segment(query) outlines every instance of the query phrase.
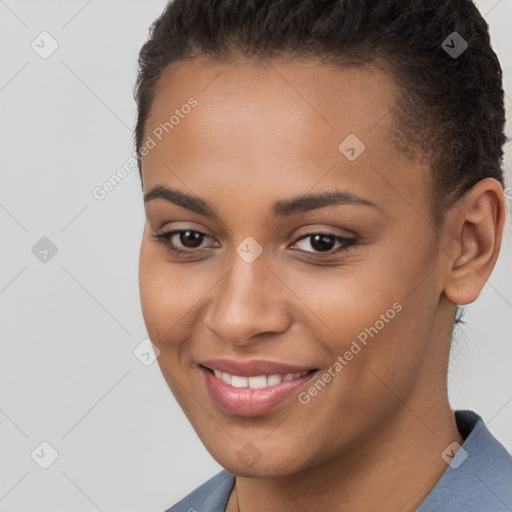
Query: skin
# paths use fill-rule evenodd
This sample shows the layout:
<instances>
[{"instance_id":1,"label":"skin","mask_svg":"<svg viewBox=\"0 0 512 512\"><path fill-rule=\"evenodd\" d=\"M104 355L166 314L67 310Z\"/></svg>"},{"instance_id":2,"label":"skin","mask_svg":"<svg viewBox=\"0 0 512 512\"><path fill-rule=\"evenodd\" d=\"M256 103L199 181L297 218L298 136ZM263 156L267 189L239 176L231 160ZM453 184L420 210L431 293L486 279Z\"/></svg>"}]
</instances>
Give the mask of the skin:
<instances>
[{"instance_id":1,"label":"skin","mask_svg":"<svg viewBox=\"0 0 512 512\"><path fill-rule=\"evenodd\" d=\"M173 65L162 75L147 126L147 135L193 95L199 104L142 159L144 193L161 184L204 199L220 216L215 220L159 198L146 202L146 222L141 245L139 275L142 310L150 338L161 352L157 361L170 388L200 438L213 457L237 478L226 510L232 512L316 510L387 511L414 511L448 467L440 455L451 442L463 443L447 398L446 378L451 332L456 305L475 301L496 263L503 231L505 207L501 185L493 179L482 180L449 211L442 226L435 228L428 196L431 181L428 163L408 160L391 146L393 119L389 113L397 87L383 70L372 65L358 68L334 68L316 61L276 60L258 64L241 58L222 63L202 58ZM325 372L350 348L352 341L398 301L402 308L307 405L293 398L269 413L251 418L224 413L209 395L196 361L212 358L265 359L307 366ZM272 217L271 208L276 201L336 189L349 191L377 205L334 205L280 218ZM208 234L196 243L207 251L186 257L174 255L152 236L172 229L195 230ZM297 241L301 236L321 232L358 239L354 246L336 255L337 241L326 258L311 237ZM352 163L339 151L338 145L351 133L363 141L367 149ZM250 235L264 250L250 265L239 256L235 248ZM248 466L239 456L250 442L260 459ZM173 244L186 249L182 237L174 236Z\"/></svg>"}]
</instances>

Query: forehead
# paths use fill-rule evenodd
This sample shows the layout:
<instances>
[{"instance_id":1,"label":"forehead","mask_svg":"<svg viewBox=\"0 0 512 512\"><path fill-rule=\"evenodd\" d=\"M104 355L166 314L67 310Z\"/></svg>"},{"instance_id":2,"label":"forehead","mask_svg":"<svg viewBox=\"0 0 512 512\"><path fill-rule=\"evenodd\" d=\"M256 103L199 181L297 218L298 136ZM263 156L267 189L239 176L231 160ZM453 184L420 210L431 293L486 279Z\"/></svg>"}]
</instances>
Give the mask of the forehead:
<instances>
[{"instance_id":1,"label":"forehead","mask_svg":"<svg viewBox=\"0 0 512 512\"><path fill-rule=\"evenodd\" d=\"M335 186L350 189L356 193L381 195L385 192L424 196L426 170L409 161L395 150L390 142L393 125L391 110L395 102L396 89L391 76L375 66L335 67L313 60L273 60L258 63L244 59L221 62L202 58L173 64L161 76L146 127L146 135L155 139L156 145L143 160L143 173L145 188L158 183L172 182L177 184L176 176L186 176L193 190L204 190L210 185L229 183L238 196L245 190L246 196L271 193L279 183L286 182L291 196L321 181L326 187ZM183 108L191 98L197 103L193 108ZM154 135L156 129L161 139Z\"/></svg>"},{"instance_id":2,"label":"forehead","mask_svg":"<svg viewBox=\"0 0 512 512\"><path fill-rule=\"evenodd\" d=\"M203 58L185 62L178 62L167 68L160 78L147 125L148 129L166 120L172 112L192 96L198 99L203 120L226 121L218 124L218 129L229 128L233 130L243 124L246 132L249 128L247 121L258 131L273 135L271 122L278 122L280 127L285 126L302 133L306 131L341 136L348 131L364 136L380 125L373 135L381 135L393 125L388 113L395 102L395 87L391 76L375 66L337 67L326 65L317 60L277 59L258 62L246 59L239 59L222 62ZM173 130L173 136L184 132L183 126L181 130ZM261 130L262 124L267 129Z\"/></svg>"}]
</instances>

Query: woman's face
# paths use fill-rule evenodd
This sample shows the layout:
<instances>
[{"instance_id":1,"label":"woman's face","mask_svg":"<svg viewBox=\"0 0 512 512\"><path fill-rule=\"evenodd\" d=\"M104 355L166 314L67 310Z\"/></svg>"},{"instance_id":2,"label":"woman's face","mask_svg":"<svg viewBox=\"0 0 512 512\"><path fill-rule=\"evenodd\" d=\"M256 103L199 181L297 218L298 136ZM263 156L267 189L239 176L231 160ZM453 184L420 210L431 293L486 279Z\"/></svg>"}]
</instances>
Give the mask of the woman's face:
<instances>
[{"instance_id":1,"label":"woman's face","mask_svg":"<svg viewBox=\"0 0 512 512\"><path fill-rule=\"evenodd\" d=\"M373 67L335 69L314 61L258 64L242 61L227 63L198 60L173 65L161 78L145 133L152 138L142 165L147 218L140 254L140 288L143 313L149 336L160 351L158 361L166 381L203 443L220 464L237 475L286 475L371 446L387 429L429 423L431 418L419 411L433 410L443 395L453 306L442 299L443 233L434 230L428 196L429 168L408 160L391 147L393 86L387 76ZM154 236L182 230L164 240ZM185 251L177 255L170 247Z\"/></svg>"}]
</instances>

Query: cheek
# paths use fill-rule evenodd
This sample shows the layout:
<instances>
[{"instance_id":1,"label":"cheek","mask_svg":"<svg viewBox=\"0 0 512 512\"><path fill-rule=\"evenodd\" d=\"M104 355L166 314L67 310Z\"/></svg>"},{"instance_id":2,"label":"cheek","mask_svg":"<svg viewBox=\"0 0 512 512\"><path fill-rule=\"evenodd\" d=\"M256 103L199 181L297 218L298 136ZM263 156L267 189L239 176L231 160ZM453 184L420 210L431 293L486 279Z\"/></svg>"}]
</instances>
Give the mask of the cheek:
<instances>
[{"instance_id":1,"label":"cheek","mask_svg":"<svg viewBox=\"0 0 512 512\"><path fill-rule=\"evenodd\" d=\"M352 260L338 267L311 267L280 269L280 277L293 293L296 303L304 305L301 309L311 325L318 324L321 329L328 330L335 339L348 341L364 329L379 320L381 314L385 314L402 295L400 285L397 278L388 282L383 278L387 271L382 261L377 265L368 265L358 257L358 261Z\"/></svg>"},{"instance_id":2,"label":"cheek","mask_svg":"<svg viewBox=\"0 0 512 512\"><path fill-rule=\"evenodd\" d=\"M209 278L211 272L194 267L192 271L192 265L172 263L167 259L164 251L150 241L144 240L141 247L139 263L139 287L142 312L148 333L152 341L160 346L171 346L179 344L191 335L191 321L197 324L197 312L208 293L215 284L215 280Z\"/></svg>"},{"instance_id":3,"label":"cheek","mask_svg":"<svg viewBox=\"0 0 512 512\"><path fill-rule=\"evenodd\" d=\"M302 320L309 324L306 328L320 328L321 342L332 361L351 350L358 355L348 354L350 370L346 378L364 380L365 369L370 367L393 382L410 378L411 374L403 368L418 369L425 355L432 316L435 312L438 298L431 257L427 252L418 250L415 254L405 254L396 243L386 242L351 260L347 258L347 264L339 267L282 269L281 278L293 292L297 304L302 304ZM369 380L361 389L370 384Z\"/></svg>"},{"instance_id":4,"label":"cheek","mask_svg":"<svg viewBox=\"0 0 512 512\"><path fill-rule=\"evenodd\" d=\"M139 263L139 286L142 311L147 330L151 340L159 346L165 342L166 336L172 333L172 328L179 318L184 315L188 303L181 289L182 285L177 279L177 273L172 272L172 266L162 260L159 249L152 246L152 242L144 240L141 247Z\"/></svg>"}]
</instances>

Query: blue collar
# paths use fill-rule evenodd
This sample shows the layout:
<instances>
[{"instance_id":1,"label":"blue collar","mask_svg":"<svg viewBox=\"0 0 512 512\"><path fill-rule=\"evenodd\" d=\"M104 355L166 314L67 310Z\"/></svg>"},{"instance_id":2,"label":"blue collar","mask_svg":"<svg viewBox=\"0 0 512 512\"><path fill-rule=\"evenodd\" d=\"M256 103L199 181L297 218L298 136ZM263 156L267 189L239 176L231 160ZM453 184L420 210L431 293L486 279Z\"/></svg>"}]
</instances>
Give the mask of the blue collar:
<instances>
[{"instance_id":1,"label":"blue collar","mask_svg":"<svg viewBox=\"0 0 512 512\"><path fill-rule=\"evenodd\" d=\"M481 418L473 412L467 411L456 411L455 415L458 429L465 441L461 449L455 456L436 485L417 510L417 512L430 512L434 511L453 512L468 512L473 511L484 512L512 512L512 457L492 435Z\"/></svg>"},{"instance_id":2,"label":"blue collar","mask_svg":"<svg viewBox=\"0 0 512 512\"><path fill-rule=\"evenodd\" d=\"M489 431L481 418L472 411L463 410L454 412L458 429L465 441L457 454L450 450L445 453L445 459L449 465L436 485L415 512L512 512L512 457ZM223 470L165 512L185 512L192 510L199 512L224 512L236 478L227 471Z\"/></svg>"}]
</instances>

